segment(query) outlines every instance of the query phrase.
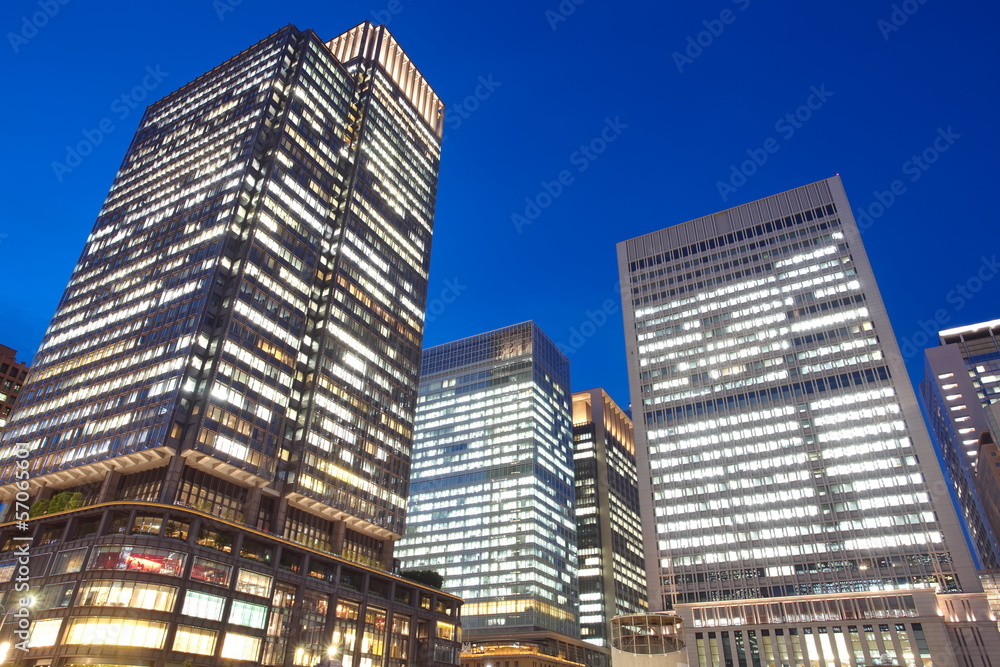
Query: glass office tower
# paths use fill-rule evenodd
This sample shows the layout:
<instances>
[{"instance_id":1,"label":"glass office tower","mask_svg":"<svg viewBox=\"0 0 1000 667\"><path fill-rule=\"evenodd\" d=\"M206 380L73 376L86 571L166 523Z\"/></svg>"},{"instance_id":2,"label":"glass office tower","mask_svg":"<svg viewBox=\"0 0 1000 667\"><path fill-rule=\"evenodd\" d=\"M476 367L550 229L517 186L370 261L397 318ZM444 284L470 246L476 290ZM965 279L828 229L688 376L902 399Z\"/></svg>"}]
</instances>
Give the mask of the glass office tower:
<instances>
[{"instance_id":1,"label":"glass office tower","mask_svg":"<svg viewBox=\"0 0 1000 667\"><path fill-rule=\"evenodd\" d=\"M578 541L581 638L590 643L609 648L611 636L611 619L616 616L644 613L648 608L632 420L602 388L573 393L573 426L577 529Z\"/></svg>"},{"instance_id":2,"label":"glass office tower","mask_svg":"<svg viewBox=\"0 0 1000 667\"><path fill-rule=\"evenodd\" d=\"M397 550L404 569L432 569L444 576L444 589L464 598L463 625L466 641L547 631L579 638L572 426L568 359L532 321L424 350L420 388L407 531Z\"/></svg>"},{"instance_id":3,"label":"glass office tower","mask_svg":"<svg viewBox=\"0 0 1000 667\"><path fill-rule=\"evenodd\" d=\"M124 647L142 647L134 661L239 658L272 665L314 665L332 645L346 664L455 660L458 600L386 576L394 542L403 532L442 126L442 103L385 27L364 23L328 42L289 25L147 108L50 325L0 447L0 501L15 498L17 461L26 456L30 472L26 487L39 517L33 521L39 578L52 551L50 578L66 590L41 602L33 659L98 653L79 645L94 635L107 657ZM103 605L151 603L149 618L109 619ZM129 596L119 592L120 570L143 572ZM19 528L8 524L2 537L8 547ZM231 602L225 590L253 596Z\"/></svg>"},{"instance_id":4,"label":"glass office tower","mask_svg":"<svg viewBox=\"0 0 1000 667\"><path fill-rule=\"evenodd\" d=\"M624 315L647 545L647 572L653 609L676 610L684 620L690 662L703 665L739 660L834 665L872 664L877 659L919 665L942 664L961 656L1000 655L1000 643L923 422L840 179L833 178L619 243L619 272L626 292Z\"/></svg>"}]
</instances>

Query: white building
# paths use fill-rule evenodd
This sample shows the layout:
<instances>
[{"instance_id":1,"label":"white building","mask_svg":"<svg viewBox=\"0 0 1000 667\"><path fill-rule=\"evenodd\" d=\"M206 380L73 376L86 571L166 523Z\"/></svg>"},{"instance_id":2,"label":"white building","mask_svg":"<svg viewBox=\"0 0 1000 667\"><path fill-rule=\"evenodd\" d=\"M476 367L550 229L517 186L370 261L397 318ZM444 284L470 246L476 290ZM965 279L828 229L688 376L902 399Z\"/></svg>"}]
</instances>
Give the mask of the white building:
<instances>
[{"instance_id":1,"label":"white building","mask_svg":"<svg viewBox=\"0 0 1000 667\"><path fill-rule=\"evenodd\" d=\"M618 249L642 502L651 610L675 610L683 617L690 664L858 665L877 664L940 665L966 654L978 665L984 655L1000 656L1000 642L925 427L841 181L836 177L619 243Z\"/></svg>"}]
</instances>

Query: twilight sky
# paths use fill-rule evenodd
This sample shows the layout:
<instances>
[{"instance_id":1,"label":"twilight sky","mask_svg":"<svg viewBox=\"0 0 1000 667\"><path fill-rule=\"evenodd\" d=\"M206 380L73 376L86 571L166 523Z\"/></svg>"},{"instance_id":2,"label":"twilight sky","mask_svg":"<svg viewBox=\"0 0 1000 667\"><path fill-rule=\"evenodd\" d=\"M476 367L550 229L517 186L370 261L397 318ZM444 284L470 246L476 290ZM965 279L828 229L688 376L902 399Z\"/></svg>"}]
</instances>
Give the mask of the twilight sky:
<instances>
[{"instance_id":1,"label":"twilight sky","mask_svg":"<svg viewBox=\"0 0 1000 667\"><path fill-rule=\"evenodd\" d=\"M2 178L9 206L0 219L0 343L16 348L25 361L33 356L142 114L142 108L290 22L329 39L365 19L386 23L449 108L439 186L426 344L434 345L533 318L570 356L575 391L603 385L623 407L629 403L615 254L616 242L840 173L864 232L866 246L914 382L921 374L925 331L1000 318L1000 237L996 204L1000 136L997 125L1000 8L994 3L936 0L813 2L730 0L654 3L631 0L539 0L490 3L422 0L98 2L83 0L8 0L0 11L0 57L8 102L0 110L6 133ZM86 156L66 155L82 141Z\"/></svg>"}]
</instances>

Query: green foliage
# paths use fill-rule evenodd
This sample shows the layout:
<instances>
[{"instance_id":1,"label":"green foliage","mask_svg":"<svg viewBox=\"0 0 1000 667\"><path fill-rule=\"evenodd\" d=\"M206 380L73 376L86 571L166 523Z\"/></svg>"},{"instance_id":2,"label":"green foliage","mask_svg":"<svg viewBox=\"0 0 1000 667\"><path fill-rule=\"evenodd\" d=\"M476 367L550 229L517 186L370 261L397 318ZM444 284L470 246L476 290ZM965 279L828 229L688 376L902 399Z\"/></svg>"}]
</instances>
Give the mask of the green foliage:
<instances>
[{"instance_id":1,"label":"green foliage","mask_svg":"<svg viewBox=\"0 0 1000 667\"><path fill-rule=\"evenodd\" d=\"M29 517L36 517L49 513L50 501L46 499L47 500L37 500L29 509Z\"/></svg>"},{"instance_id":2,"label":"green foliage","mask_svg":"<svg viewBox=\"0 0 1000 667\"><path fill-rule=\"evenodd\" d=\"M62 512L65 508L65 505L68 499L68 494L62 492L55 495L50 499L48 513Z\"/></svg>"},{"instance_id":3,"label":"green foliage","mask_svg":"<svg viewBox=\"0 0 1000 667\"><path fill-rule=\"evenodd\" d=\"M71 493L67 491L62 491L51 498L48 509L48 513L52 513L75 509L82 504L82 494L78 493ZM77 505L72 505L73 500L78 497Z\"/></svg>"},{"instance_id":4,"label":"green foliage","mask_svg":"<svg viewBox=\"0 0 1000 667\"><path fill-rule=\"evenodd\" d=\"M402 576L409 579L435 588L440 589L444 581L443 576L433 570L409 570L401 572Z\"/></svg>"},{"instance_id":5,"label":"green foliage","mask_svg":"<svg viewBox=\"0 0 1000 667\"><path fill-rule=\"evenodd\" d=\"M73 510L78 508L83 505L83 494L80 492L73 492L69 497L66 503L65 510Z\"/></svg>"}]
</instances>

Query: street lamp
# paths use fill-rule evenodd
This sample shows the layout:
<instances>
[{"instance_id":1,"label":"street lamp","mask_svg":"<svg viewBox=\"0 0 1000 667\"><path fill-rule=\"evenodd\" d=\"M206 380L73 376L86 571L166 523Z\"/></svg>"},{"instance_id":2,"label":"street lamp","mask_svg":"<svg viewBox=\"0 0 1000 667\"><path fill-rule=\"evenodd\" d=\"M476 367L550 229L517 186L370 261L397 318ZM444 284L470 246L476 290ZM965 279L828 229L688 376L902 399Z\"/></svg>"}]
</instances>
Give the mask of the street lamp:
<instances>
[{"instance_id":1,"label":"street lamp","mask_svg":"<svg viewBox=\"0 0 1000 667\"><path fill-rule=\"evenodd\" d=\"M0 605L0 641L0 665L4 664L8 658L11 646L11 642L3 639L3 630L6 624L8 617L20 609L32 608L37 600L29 597L27 605L17 607L8 610L4 605Z\"/></svg>"},{"instance_id":2,"label":"street lamp","mask_svg":"<svg viewBox=\"0 0 1000 667\"><path fill-rule=\"evenodd\" d=\"M0 644L0 665L6 663L9 653L11 645L10 641L3 641ZM0 605L0 640L3 636L3 629L7 619L8 615L14 612L14 609L8 610L2 605Z\"/></svg>"}]
</instances>

